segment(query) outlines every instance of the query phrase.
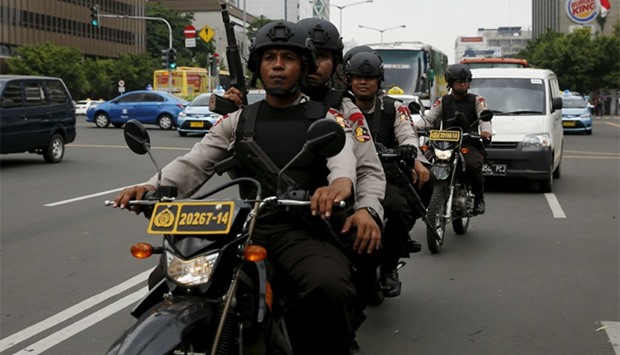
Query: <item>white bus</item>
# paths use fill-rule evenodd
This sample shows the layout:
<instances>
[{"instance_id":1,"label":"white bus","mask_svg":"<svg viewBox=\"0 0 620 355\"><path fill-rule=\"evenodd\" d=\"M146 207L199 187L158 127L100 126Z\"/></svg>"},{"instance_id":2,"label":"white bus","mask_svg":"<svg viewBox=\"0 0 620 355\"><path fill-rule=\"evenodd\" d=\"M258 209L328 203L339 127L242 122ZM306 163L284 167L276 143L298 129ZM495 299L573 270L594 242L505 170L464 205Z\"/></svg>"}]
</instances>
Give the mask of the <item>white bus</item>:
<instances>
[{"instance_id":1,"label":"white bus","mask_svg":"<svg viewBox=\"0 0 620 355\"><path fill-rule=\"evenodd\" d=\"M447 84L444 77L448 66L448 60L447 55L437 48L431 45L419 42L395 42L391 43L376 43L367 45L380 55L384 62L385 80L382 86L388 95L402 100L406 103L416 96L421 99L425 107L429 108L436 99L448 93Z\"/></svg>"}]
</instances>

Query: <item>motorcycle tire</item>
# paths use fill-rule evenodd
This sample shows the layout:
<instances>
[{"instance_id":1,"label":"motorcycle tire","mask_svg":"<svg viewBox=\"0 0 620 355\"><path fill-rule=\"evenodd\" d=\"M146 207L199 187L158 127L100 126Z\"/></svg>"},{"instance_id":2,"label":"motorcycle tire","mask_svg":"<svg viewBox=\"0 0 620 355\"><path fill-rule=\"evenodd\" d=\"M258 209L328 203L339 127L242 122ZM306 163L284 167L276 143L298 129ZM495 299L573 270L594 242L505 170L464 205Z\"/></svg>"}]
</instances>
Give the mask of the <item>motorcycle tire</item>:
<instances>
[{"instance_id":1,"label":"motorcycle tire","mask_svg":"<svg viewBox=\"0 0 620 355\"><path fill-rule=\"evenodd\" d=\"M441 181L436 183L429 204L427 211L427 217L430 225L435 227L435 229L440 238L438 240L431 229L427 225L427 243L429 251L433 254L436 254L440 252L443 244L446 227L446 219L442 216L445 214L446 208L448 190L447 181Z\"/></svg>"},{"instance_id":2,"label":"motorcycle tire","mask_svg":"<svg viewBox=\"0 0 620 355\"><path fill-rule=\"evenodd\" d=\"M470 218L468 217L462 217L464 218L459 218L453 219L452 224L453 229L456 234L458 235L462 235L466 233L468 229Z\"/></svg>"}]
</instances>

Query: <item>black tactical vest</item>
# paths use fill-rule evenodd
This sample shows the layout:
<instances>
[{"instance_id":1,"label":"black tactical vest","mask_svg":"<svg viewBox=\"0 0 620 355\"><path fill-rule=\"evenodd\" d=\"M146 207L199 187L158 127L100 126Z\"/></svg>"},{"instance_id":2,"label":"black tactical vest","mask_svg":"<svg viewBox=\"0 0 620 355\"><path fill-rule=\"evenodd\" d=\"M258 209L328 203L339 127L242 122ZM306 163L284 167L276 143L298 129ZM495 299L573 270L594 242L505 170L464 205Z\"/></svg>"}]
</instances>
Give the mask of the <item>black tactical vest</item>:
<instances>
[{"instance_id":1,"label":"black tactical vest","mask_svg":"<svg viewBox=\"0 0 620 355\"><path fill-rule=\"evenodd\" d=\"M391 149L399 146L394 133L395 108L394 105L396 99L386 96L382 98L384 99L376 98L375 105L375 109L373 113L363 113L370 128L372 136L375 142L383 144L386 149ZM381 102L383 102L383 110L381 110Z\"/></svg>"},{"instance_id":2,"label":"black tactical vest","mask_svg":"<svg viewBox=\"0 0 620 355\"><path fill-rule=\"evenodd\" d=\"M264 100L245 107L240 116L236 131L236 141L239 142L244 139L253 139L277 167L281 168L289 162L302 148L306 139L306 131L310 124L316 120L324 117L323 104L310 101L280 109L270 107ZM327 178L329 171L326 165L326 159L308 152L306 155L287 169L286 174L296 182L301 189L313 192L316 188L328 185ZM252 172L245 171L241 170L236 171L237 175L248 176L253 176ZM273 195L276 191L266 191L265 196ZM256 117L250 117L253 113Z\"/></svg>"},{"instance_id":3,"label":"black tactical vest","mask_svg":"<svg viewBox=\"0 0 620 355\"><path fill-rule=\"evenodd\" d=\"M452 95L445 95L442 99L442 109L443 115L442 120L444 129L448 127L453 127L457 126L462 128L464 132L469 132L477 129L477 125L478 119L475 106L476 102L476 95L469 93L457 101ZM456 115L457 111L463 113L466 119L466 122L461 121L456 119Z\"/></svg>"}]
</instances>

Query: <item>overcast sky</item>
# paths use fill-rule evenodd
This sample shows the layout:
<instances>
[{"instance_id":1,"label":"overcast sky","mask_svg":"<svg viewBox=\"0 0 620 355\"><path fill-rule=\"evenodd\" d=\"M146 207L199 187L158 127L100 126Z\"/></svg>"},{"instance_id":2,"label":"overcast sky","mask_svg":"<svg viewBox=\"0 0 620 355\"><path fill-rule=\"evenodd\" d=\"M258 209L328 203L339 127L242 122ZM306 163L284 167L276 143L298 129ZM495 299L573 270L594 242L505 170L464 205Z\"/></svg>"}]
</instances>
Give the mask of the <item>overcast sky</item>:
<instances>
[{"instance_id":1,"label":"overcast sky","mask_svg":"<svg viewBox=\"0 0 620 355\"><path fill-rule=\"evenodd\" d=\"M383 42L404 41L420 41L437 47L447 54L450 63L454 63L454 44L457 36L476 36L478 28L495 28L505 26L520 26L526 29L531 27L532 22L531 5L532 0L373 0L373 2L345 7L342 11L342 25L341 34L346 42L354 40L359 44L381 42L381 33L377 31L399 26L406 25L406 27L383 31ZM330 19L340 30L340 9L330 5ZM364 0L331 0L331 4L341 6L358 2ZM372 27L378 30L374 30L357 27L361 25Z\"/></svg>"}]
</instances>

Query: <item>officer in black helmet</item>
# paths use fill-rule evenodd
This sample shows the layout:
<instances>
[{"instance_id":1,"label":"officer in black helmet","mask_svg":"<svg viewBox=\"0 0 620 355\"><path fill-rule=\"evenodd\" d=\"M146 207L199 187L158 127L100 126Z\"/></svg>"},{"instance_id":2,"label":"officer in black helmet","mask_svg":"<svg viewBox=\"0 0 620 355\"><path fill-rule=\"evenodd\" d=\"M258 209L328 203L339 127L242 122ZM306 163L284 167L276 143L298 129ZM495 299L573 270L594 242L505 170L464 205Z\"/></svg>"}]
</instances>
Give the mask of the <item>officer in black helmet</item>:
<instances>
[{"instance_id":1,"label":"officer in black helmet","mask_svg":"<svg viewBox=\"0 0 620 355\"><path fill-rule=\"evenodd\" d=\"M468 93L469 86L472 79L472 73L466 65L460 64L453 64L448 67L445 77L451 93L436 100L432 107L425 115L420 123L425 125L420 128L439 127L442 122L444 127L460 126L465 133L480 128L480 136L487 141L491 139L492 133L492 125L490 119L482 119L489 111L485 99L481 96ZM464 155L467 177L475 196L474 203L474 213L478 215L485 213L484 188L484 179L482 171L485 153L483 144L478 140L468 139L463 141L463 147L469 148L469 152ZM457 119L457 117L464 117L464 119Z\"/></svg>"},{"instance_id":2,"label":"officer in black helmet","mask_svg":"<svg viewBox=\"0 0 620 355\"><path fill-rule=\"evenodd\" d=\"M403 160L411 167L411 182L419 188L425 187L424 196L430 196L430 174L424 163L429 163L418 149L419 141L408 108L399 101L383 94L380 90L381 83L384 75L382 59L375 53L362 48L356 51L345 64L345 72L349 87L355 96L355 102L364 114L376 143L380 143L387 149L396 149ZM409 257L409 233L420 214L418 210L407 201L402 187L392 182L388 179L383 204L387 220L382 239L384 250L380 269L381 273L381 281L386 297L397 297L401 291L401 283L398 276L397 267L400 257Z\"/></svg>"},{"instance_id":3,"label":"officer in black helmet","mask_svg":"<svg viewBox=\"0 0 620 355\"><path fill-rule=\"evenodd\" d=\"M348 132L345 146L339 154L329 159L310 158L299 162L287 171L300 187L311 192L311 211L296 219L279 209L257 220L252 241L265 245L268 251L268 257L278 272L278 288L274 289L276 295L285 292L290 303L287 314L287 326L295 354L329 354L348 355L352 332L352 303L355 296L355 290L351 280L351 266L348 258L317 225L321 225L320 218L329 219L334 203L351 197L356 176L352 134ZM267 92L265 100L247 106L220 119L204 137L189 153L174 160L163 169L161 185L177 186L179 198L190 196L214 174L214 165L235 151L236 144L245 139L252 139L280 169L303 147L307 127L315 120L323 117L312 116L311 102L301 92L302 83L309 71L314 71L312 46L302 28L291 22L279 21L267 24L258 31L250 50L249 68L263 84ZM126 208L129 200L141 198L147 190L155 190L157 179L156 175L146 184L125 189L115 198L115 207ZM241 168L240 175L256 177L252 173ZM327 118L336 119L335 115L327 114ZM347 132L351 129L343 124L343 129Z\"/></svg>"}]
</instances>

